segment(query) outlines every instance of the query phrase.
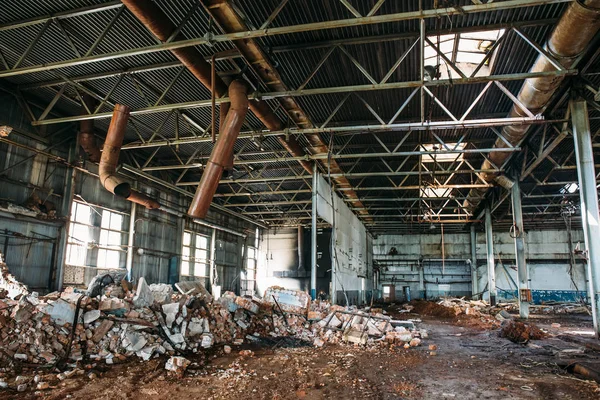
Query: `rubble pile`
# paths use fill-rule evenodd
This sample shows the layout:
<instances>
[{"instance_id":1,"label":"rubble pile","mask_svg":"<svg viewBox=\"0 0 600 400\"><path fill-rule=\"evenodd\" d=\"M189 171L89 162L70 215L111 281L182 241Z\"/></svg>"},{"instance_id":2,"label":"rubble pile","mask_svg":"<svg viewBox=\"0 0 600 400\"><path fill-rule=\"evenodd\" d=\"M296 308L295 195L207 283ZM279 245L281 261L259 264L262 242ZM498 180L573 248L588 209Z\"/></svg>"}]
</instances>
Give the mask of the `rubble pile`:
<instances>
[{"instance_id":1,"label":"rubble pile","mask_svg":"<svg viewBox=\"0 0 600 400\"><path fill-rule=\"evenodd\" d=\"M25 294L29 293L28 288L17 280L9 271L8 267L4 262L2 254L0 252L0 299L8 298L13 298L20 294Z\"/></svg>"},{"instance_id":2,"label":"rubble pile","mask_svg":"<svg viewBox=\"0 0 600 400\"><path fill-rule=\"evenodd\" d=\"M292 337L312 343L319 347L325 344L346 342L364 344L376 342L417 345L427 332L417 330L411 321L395 321L379 312L358 311L355 307L335 306L323 301L311 302L308 293L275 287L268 288L263 299L237 296L229 291L217 299L213 298L200 282L181 282L175 286L180 293L175 293L170 285L162 284L148 285L143 277L139 279L135 288L116 271L94 279L85 293L72 288L42 296L21 286L11 292L11 297L5 290L0 301L0 356L15 364L46 366L74 365L78 362L114 364L135 356L145 361L158 355L183 356L199 352L217 345L237 345L263 337ZM174 372L185 368L186 364L176 359L168 365ZM18 284L13 278L3 273L3 280Z\"/></svg>"},{"instance_id":3,"label":"rubble pile","mask_svg":"<svg viewBox=\"0 0 600 400\"><path fill-rule=\"evenodd\" d=\"M500 331L500 336L506 338L515 343L525 344L531 340L538 340L542 339L547 335L534 324L528 324L521 322L512 320L508 320L504 322Z\"/></svg>"},{"instance_id":4,"label":"rubble pile","mask_svg":"<svg viewBox=\"0 0 600 400\"><path fill-rule=\"evenodd\" d=\"M456 315L464 314L478 317L484 314L490 314L491 308L489 304L483 300L467 300L466 301L464 297L460 298L444 298L437 303L437 304L453 309Z\"/></svg>"}]
</instances>

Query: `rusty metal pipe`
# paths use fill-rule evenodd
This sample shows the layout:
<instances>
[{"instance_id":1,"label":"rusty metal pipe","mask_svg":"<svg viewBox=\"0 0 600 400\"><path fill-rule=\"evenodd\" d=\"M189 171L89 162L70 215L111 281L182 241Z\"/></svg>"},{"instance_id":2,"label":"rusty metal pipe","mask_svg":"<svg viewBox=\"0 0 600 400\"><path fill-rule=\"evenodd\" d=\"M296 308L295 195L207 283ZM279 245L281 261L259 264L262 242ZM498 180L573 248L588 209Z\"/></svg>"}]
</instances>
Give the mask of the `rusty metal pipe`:
<instances>
[{"instance_id":1,"label":"rusty metal pipe","mask_svg":"<svg viewBox=\"0 0 600 400\"><path fill-rule=\"evenodd\" d=\"M164 43L176 29L174 25L160 8L153 1L143 0L122 0L122 2L132 13L154 36ZM214 82L211 78L211 66L195 48L188 47L170 50L205 87L214 92L217 97L223 97L227 91L227 84L215 73ZM282 126L281 122L267 104L261 100L251 100L250 105L251 110L269 130L278 130ZM290 154L295 157L302 157L307 155L293 135L287 139L278 137L279 141ZM312 173L312 165L306 161L298 161L307 172ZM179 33L173 40L177 41L186 39Z\"/></svg>"},{"instance_id":2,"label":"rusty metal pipe","mask_svg":"<svg viewBox=\"0 0 600 400\"><path fill-rule=\"evenodd\" d=\"M585 50L600 28L600 0L577 0L569 6L556 25L545 46L546 50L565 68L570 68L577 57ZM563 81L564 76L550 76L546 77L532 78L525 80L518 96L519 101L530 111L534 114L541 112ZM515 147L524 138L530 125L510 125L503 128L501 135ZM503 165L512 152L495 152L489 154L489 160L484 161L481 168L488 169L492 167L492 163L498 166ZM540 54L529 72L552 71L556 69L547 58ZM486 190L472 188L464 205L473 209L478 205L470 199L477 197L482 197ZM526 115L522 109L514 105L507 117L522 117ZM491 173L483 173L485 180L492 183L496 178L497 174ZM494 146L499 149L507 146L502 139L498 138Z\"/></svg>"},{"instance_id":3,"label":"rusty metal pipe","mask_svg":"<svg viewBox=\"0 0 600 400\"><path fill-rule=\"evenodd\" d=\"M131 189L131 185L116 174L119 156L124 137L129 116L130 108L124 105L118 104L114 106L113 116L107 134L99 165L99 176L101 184L110 192L117 196L144 206L149 209L156 209L161 207L158 202L141 193Z\"/></svg>"},{"instance_id":4,"label":"rusty metal pipe","mask_svg":"<svg viewBox=\"0 0 600 400\"><path fill-rule=\"evenodd\" d=\"M230 108L225 119L221 124L221 128L217 142L212 151L203 173L198 187L187 214L193 217L202 219L206 216L224 170L229 162L233 153L233 149L246 115L248 107L247 86L242 80L234 80L229 87Z\"/></svg>"},{"instance_id":5,"label":"rusty metal pipe","mask_svg":"<svg viewBox=\"0 0 600 400\"><path fill-rule=\"evenodd\" d=\"M91 118L90 120L84 120L80 122L80 130L78 134L79 145L87 155L89 160L93 162L100 162L101 153L94 135L94 122ZM88 110L93 110L95 106L95 101L90 95L86 93L82 97L85 104L82 108L81 114L88 114Z\"/></svg>"}]
</instances>

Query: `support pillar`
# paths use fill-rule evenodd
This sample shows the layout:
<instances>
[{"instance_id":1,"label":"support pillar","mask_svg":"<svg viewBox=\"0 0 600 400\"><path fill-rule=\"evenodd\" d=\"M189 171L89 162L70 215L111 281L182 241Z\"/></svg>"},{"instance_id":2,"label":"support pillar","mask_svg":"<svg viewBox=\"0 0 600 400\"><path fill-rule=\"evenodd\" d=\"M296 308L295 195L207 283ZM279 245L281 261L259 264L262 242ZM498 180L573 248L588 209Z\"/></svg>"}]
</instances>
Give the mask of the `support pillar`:
<instances>
[{"instance_id":1,"label":"support pillar","mask_svg":"<svg viewBox=\"0 0 600 400\"><path fill-rule=\"evenodd\" d=\"M131 202L129 226L127 249L126 262L127 280L131 281L132 277L132 273L134 254L134 249L135 227L135 223L137 211L137 203Z\"/></svg>"},{"instance_id":2,"label":"support pillar","mask_svg":"<svg viewBox=\"0 0 600 400\"><path fill-rule=\"evenodd\" d=\"M419 271L418 269L419 277L419 294L420 298L425 299L426 299L426 295L424 279L424 266L422 262L419 262Z\"/></svg>"},{"instance_id":3,"label":"support pillar","mask_svg":"<svg viewBox=\"0 0 600 400\"><path fill-rule=\"evenodd\" d=\"M598 314L600 310L600 247L597 242L600 235L600 221L593 152L587 106L586 102L582 99L571 100L570 104L579 185L582 225L587 255L587 267L588 289L591 299L593 322L596 338L600 340L600 320Z\"/></svg>"},{"instance_id":4,"label":"support pillar","mask_svg":"<svg viewBox=\"0 0 600 400\"><path fill-rule=\"evenodd\" d=\"M491 211L489 205L486 205L485 212L485 228L486 238L487 260L488 289L489 295L489 300L490 304L495 305L496 303L496 292L495 269L495 265L493 243L493 235L492 226Z\"/></svg>"},{"instance_id":5,"label":"support pillar","mask_svg":"<svg viewBox=\"0 0 600 400\"><path fill-rule=\"evenodd\" d=\"M311 270L310 281L311 287L311 297L314 301L316 299L317 281L317 195L318 197L317 189L318 175L316 165L315 165L313 170L312 189L312 212L311 235Z\"/></svg>"},{"instance_id":6,"label":"support pillar","mask_svg":"<svg viewBox=\"0 0 600 400\"><path fill-rule=\"evenodd\" d=\"M60 234L59 242L57 251L56 276L55 286L58 291L62 291L66 262L68 241L70 229L72 206L75 188L76 172L75 168L67 165L65 175L65 183L62 202L60 211L63 216L68 217L65 225L59 230ZM68 158L70 165L74 164L78 157L79 142L77 138L70 146Z\"/></svg>"},{"instance_id":7,"label":"support pillar","mask_svg":"<svg viewBox=\"0 0 600 400\"><path fill-rule=\"evenodd\" d=\"M514 229L513 233L515 245L515 255L518 278L518 289L519 309L520 317L526 319L529 317L529 307L531 300L531 293L529 287L529 281L528 270L526 262L524 240L524 230L521 200L521 196L519 179L515 179L512 189L512 202Z\"/></svg>"},{"instance_id":8,"label":"support pillar","mask_svg":"<svg viewBox=\"0 0 600 400\"><path fill-rule=\"evenodd\" d=\"M477 244L476 239L476 233L475 226L472 224L470 228L471 248L471 269L472 291L472 297L476 295L479 292L478 289L477 262L476 245Z\"/></svg>"}]
</instances>

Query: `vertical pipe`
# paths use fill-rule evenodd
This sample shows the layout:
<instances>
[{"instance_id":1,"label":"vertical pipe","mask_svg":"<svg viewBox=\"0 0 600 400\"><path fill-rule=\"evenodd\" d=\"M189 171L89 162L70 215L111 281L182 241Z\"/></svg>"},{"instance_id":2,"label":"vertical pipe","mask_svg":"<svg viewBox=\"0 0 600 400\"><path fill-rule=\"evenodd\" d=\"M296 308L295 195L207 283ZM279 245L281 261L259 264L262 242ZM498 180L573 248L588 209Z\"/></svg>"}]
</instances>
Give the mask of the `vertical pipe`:
<instances>
[{"instance_id":1,"label":"vertical pipe","mask_svg":"<svg viewBox=\"0 0 600 400\"><path fill-rule=\"evenodd\" d=\"M486 205L485 212L485 226L486 238L487 260L488 289L489 295L489 300L490 304L495 305L496 303L496 293L495 270L495 265L493 243L492 221L491 216L491 211L489 205Z\"/></svg>"},{"instance_id":2,"label":"vertical pipe","mask_svg":"<svg viewBox=\"0 0 600 400\"><path fill-rule=\"evenodd\" d=\"M424 62L425 40L425 20L420 18L420 80L423 85L425 76L424 69ZM421 122L424 122L425 118L425 95L424 88L425 87L421 86L420 91L420 106Z\"/></svg>"},{"instance_id":3,"label":"vertical pipe","mask_svg":"<svg viewBox=\"0 0 600 400\"><path fill-rule=\"evenodd\" d=\"M215 57L214 53L211 58L211 117L211 138L213 145L216 140L216 125L215 110L216 105L215 82L215 64L216 60ZM221 124L225 123L221 120Z\"/></svg>"},{"instance_id":4,"label":"vertical pipe","mask_svg":"<svg viewBox=\"0 0 600 400\"><path fill-rule=\"evenodd\" d=\"M471 246L471 269L472 291L472 297L478 293L478 287L477 264L477 249L476 247L477 243L475 226L473 223L470 228Z\"/></svg>"},{"instance_id":5,"label":"vertical pipe","mask_svg":"<svg viewBox=\"0 0 600 400\"><path fill-rule=\"evenodd\" d=\"M317 195L318 197L317 188L318 176L317 171L316 164L313 170L312 189L312 210L311 233L311 277L310 281L311 287L311 296L314 301L316 299L317 279Z\"/></svg>"},{"instance_id":6,"label":"vertical pipe","mask_svg":"<svg viewBox=\"0 0 600 400\"><path fill-rule=\"evenodd\" d=\"M528 271L526 263L524 243L524 233L520 186L519 179L515 179L515 182L512 187L512 198L513 218L515 230L514 234L515 252L518 280L518 287L519 309L520 317L527 319L529 316L529 292Z\"/></svg>"},{"instance_id":7,"label":"vertical pipe","mask_svg":"<svg viewBox=\"0 0 600 400\"><path fill-rule=\"evenodd\" d=\"M600 338L600 320L598 314L600 310L600 246L596 245L600 234L598 199L594 163L594 158L588 116L587 104L582 98L570 102L578 177L579 185L582 223L587 254L587 265L588 289L591 298L593 322L596 338Z\"/></svg>"},{"instance_id":8,"label":"vertical pipe","mask_svg":"<svg viewBox=\"0 0 600 400\"><path fill-rule=\"evenodd\" d=\"M216 248L216 229L213 227L211 235L210 256L210 260L209 269L210 267L209 276L210 283L209 287L213 296L215 293L212 287L216 284L215 279L215 270Z\"/></svg>"},{"instance_id":9,"label":"vertical pipe","mask_svg":"<svg viewBox=\"0 0 600 400\"><path fill-rule=\"evenodd\" d=\"M298 263L298 270L304 270L304 230L302 225L298 225L297 230L297 237L298 235L297 241Z\"/></svg>"},{"instance_id":10,"label":"vertical pipe","mask_svg":"<svg viewBox=\"0 0 600 400\"><path fill-rule=\"evenodd\" d=\"M129 225L128 240L126 260L127 280L130 281L132 280L132 273L134 254L134 249L135 227L135 221L137 217L137 203L131 201L131 207Z\"/></svg>"}]
</instances>

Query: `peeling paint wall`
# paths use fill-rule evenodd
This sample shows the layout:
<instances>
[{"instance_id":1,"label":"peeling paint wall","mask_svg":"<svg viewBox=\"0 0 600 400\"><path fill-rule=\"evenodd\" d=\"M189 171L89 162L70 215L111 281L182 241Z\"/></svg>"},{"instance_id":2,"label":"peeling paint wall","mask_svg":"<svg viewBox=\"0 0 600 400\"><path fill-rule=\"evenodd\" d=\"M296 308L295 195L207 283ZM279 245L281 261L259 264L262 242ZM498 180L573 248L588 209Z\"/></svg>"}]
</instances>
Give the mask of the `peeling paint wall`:
<instances>
[{"instance_id":1,"label":"peeling paint wall","mask_svg":"<svg viewBox=\"0 0 600 400\"><path fill-rule=\"evenodd\" d=\"M469 233L444 234L444 267L442 270L442 236L438 231L431 234L417 235L382 235L373 241L373 257L382 267L383 271L380 278L380 284L395 283L397 298L403 298L402 286L409 286L413 297L434 297L446 294L454 296L471 295L471 246ZM571 301L587 295L584 265L580 259L575 265L571 275L566 231L548 230L546 231L525 231L525 251L534 300L548 299ZM494 239L496 282L499 298L511 298L516 295L516 274L514 241L507 232L494 232ZM477 232L477 252L478 292L485 292L487 283L486 245L484 232ZM583 248L583 231L572 231L574 246L581 242ZM419 270L423 265L424 287L420 286ZM392 246L398 251L396 255L389 255Z\"/></svg>"}]
</instances>

